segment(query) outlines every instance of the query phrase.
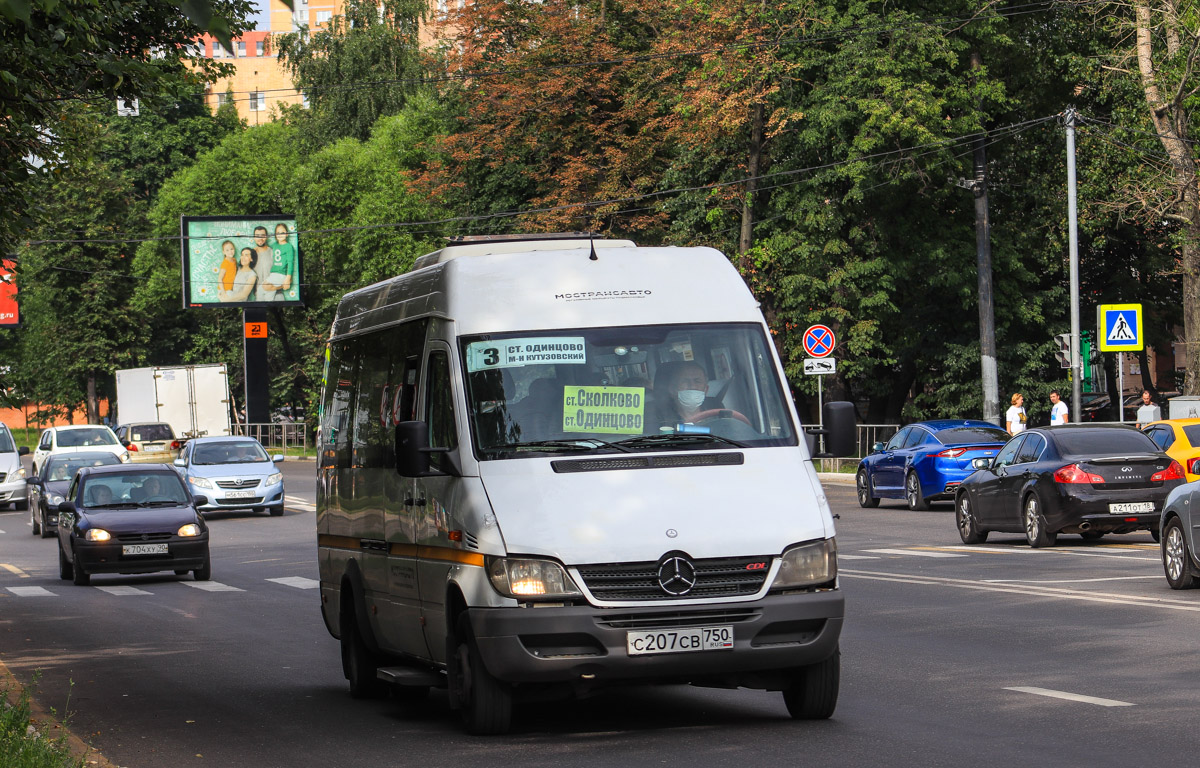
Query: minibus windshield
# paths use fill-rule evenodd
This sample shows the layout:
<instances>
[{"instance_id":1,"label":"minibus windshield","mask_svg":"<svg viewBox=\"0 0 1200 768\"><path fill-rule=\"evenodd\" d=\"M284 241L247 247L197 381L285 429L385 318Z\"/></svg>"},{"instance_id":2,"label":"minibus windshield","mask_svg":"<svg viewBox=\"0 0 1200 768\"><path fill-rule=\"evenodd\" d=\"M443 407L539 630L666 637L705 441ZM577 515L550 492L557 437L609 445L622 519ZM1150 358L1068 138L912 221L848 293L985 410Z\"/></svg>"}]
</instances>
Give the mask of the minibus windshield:
<instances>
[{"instance_id":1,"label":"minibus windshield","mask_svg":"<svg viewBox=\"0 0 1200 768\"><path fill-rule=\"evenodd\" d=\"M745 448L796 445L796 434L767 340L761 325L733 323L592 328L495 334L462 338L461 348L475 456L482 460L600 452Z\"/></svg>"}]
</instances>

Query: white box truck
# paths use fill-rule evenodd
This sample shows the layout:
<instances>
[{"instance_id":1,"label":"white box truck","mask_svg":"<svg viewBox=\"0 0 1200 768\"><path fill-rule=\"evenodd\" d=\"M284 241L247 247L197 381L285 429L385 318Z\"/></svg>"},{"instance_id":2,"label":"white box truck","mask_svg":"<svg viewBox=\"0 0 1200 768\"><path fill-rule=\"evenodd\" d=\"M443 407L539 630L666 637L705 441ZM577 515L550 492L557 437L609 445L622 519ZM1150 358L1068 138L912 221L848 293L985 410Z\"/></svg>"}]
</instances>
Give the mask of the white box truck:
<instances>
[{"instance_id":1,"label":"white box truck","mask_svg":"<svg viewBox=\"0 0 1200 768\"><path fill-rule=\"evenodd\" d=\"M177 436L183 438L231 434L229 388L226 364L203 364L199 365L164 366L116 370L117 413L120 423L149 422L167 422Z\"/></svg>"}]
</instances>

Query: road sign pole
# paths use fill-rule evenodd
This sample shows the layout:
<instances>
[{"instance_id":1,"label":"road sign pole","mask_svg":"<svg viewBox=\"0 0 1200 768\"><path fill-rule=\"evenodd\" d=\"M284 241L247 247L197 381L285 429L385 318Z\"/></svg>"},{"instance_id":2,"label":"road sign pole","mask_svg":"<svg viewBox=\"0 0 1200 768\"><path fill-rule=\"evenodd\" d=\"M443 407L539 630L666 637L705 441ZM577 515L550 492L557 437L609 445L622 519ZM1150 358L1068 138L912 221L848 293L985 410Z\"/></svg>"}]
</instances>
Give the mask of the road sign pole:
<instances>
[{"instance_id":1,"label":"road sign pole","mask_svg":"<svg viewBox=\"0 0 1200 768\"><path fill-rule=\"evenodd\" d=\"M1118 399L1119 421L1124 424L1124 408L1123 404L1124 396L1124 352L1117 352L1118 378Z\"/></svg>"},{"instance_id":2,"label":"road sign pole","mask_svg":"<svg viewBox=\"0 0 1200 768\"><path fill-rule=\"evenodd\" d=\"M1072 392L1072 405L1071 412L1077 419L1081 413L1082 387L1081 336L1079 306L1079 272L1075 151L1075 124L1076 114L1072 108L1068 108L1065 113L1067 148L1069 251L1070 307L1072 343L1071 348Z\"/></svg>"},{"instance_id":3,"label":"road sign pole","mask_svg":"<svg viewBox=\"0 0 1200 768\"><path fill-rule=\"evenodd\" d=\"M819 428L823 430L823 404L822 400L823 396L822 388L823 376L819 375L817 376L818 384L818 410ZM819 452L824 454L824 435L822 434L819 438Z\"/></svg>"}]
</instances>

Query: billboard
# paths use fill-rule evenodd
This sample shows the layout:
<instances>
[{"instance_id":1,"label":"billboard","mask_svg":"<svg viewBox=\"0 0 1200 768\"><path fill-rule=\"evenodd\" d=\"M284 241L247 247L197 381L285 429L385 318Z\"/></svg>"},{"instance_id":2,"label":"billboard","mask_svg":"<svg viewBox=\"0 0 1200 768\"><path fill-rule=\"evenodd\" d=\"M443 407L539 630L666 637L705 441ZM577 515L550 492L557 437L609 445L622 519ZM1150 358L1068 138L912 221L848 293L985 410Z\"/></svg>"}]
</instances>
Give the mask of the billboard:
<instances>
[{"instance_id":1,"label":"billboard","mask_svg":"<svg viewBox=\"0 0 1200 768\"><path fill-rule=\"evenodd\" d=\"M0 328L10 327L16 327L20 325L20 317L17 299L16 257L5 257L0 259Z\"/></svg>"},{"instance_id":2,"label":"billboard","mask_svg":"<svg viewBox=\"0 0 1200 768\"><path fill-rule=\"evenodd\" d=\"M182 253L182 295L184 308L215 306L236 307L302 306L301 279L301 258L294 215L279 214L230 217L198 216L181 218Z\"/></svg>"}]
</instances>

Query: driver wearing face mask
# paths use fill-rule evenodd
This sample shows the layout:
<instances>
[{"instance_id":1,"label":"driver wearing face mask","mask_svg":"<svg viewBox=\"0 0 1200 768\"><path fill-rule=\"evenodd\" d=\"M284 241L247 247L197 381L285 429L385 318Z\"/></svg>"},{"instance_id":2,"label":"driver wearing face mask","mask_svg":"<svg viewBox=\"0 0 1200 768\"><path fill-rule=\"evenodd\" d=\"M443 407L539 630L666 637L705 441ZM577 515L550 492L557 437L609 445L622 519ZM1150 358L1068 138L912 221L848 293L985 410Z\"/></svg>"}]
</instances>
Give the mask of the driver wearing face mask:
<instances>
[{"instance_id":1,"label":"driver wearing face mask","mask_svg":"<svg viewBox=\"0 0 1200 768\"><path fill-rule=\"evenodd\" d=\"M697 414L721 407L720 402L707 397L708 387L708 379L706 371L698 362L683 362L669 371L663 387L654 389L664 397L662 423L669 426L679 423L692 423Z\"/></svg>"}]
</instances>

